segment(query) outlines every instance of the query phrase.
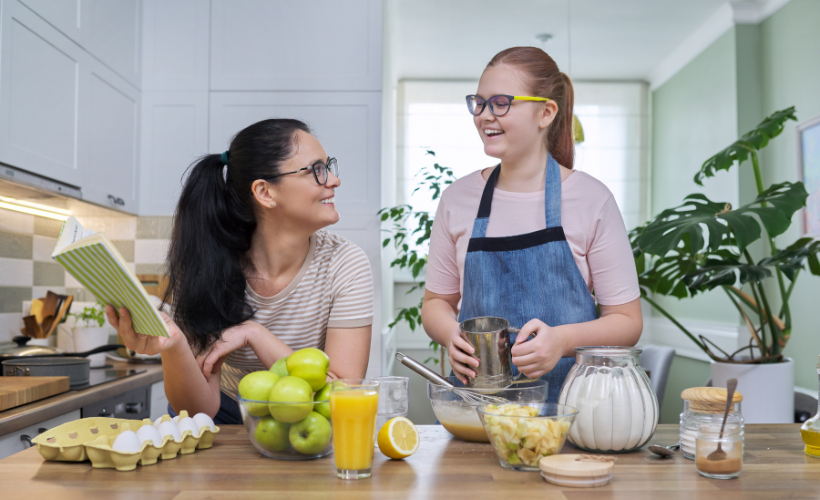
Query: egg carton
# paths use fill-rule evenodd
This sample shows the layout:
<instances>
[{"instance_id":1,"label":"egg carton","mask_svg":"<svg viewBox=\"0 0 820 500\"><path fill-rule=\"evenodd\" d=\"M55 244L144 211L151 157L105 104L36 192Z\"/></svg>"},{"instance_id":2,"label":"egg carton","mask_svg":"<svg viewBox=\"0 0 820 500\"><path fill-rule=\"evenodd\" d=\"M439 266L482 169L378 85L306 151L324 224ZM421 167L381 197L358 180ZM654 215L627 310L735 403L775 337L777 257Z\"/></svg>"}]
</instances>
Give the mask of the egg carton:
<instances>
[{"instance_id":1,"label":"egg carton","mask_svg":"<svg viewBox=\"0 0 820 500\"><path fill-rule=\"evenodd\" d=\"M128 430L136 431L145 425L153 425L149 418L139 422L131 420L102 417L90 417L66 423L42 433L32 440L43 458L47 461L83 462L90 459L94 468L114 468L120 471L134 470L137 465L153 465L160 458L167 460L175 458L179 454L191 454L197 449L208 449L212 447L215 435L220 431L220 427L214 426L215 430L203 426L198 436L191 430L186 430L181 433L180 439L176 440L170 434L162 437L161 446L156 446L150 439L141 443L139 451L130 452L113 450L113 445L119 435ZM169 415L165 415L157 421L163 423L172 420ZM180 419L188 416L187 411L180 411Z\"/></svg>"}]
</instances>

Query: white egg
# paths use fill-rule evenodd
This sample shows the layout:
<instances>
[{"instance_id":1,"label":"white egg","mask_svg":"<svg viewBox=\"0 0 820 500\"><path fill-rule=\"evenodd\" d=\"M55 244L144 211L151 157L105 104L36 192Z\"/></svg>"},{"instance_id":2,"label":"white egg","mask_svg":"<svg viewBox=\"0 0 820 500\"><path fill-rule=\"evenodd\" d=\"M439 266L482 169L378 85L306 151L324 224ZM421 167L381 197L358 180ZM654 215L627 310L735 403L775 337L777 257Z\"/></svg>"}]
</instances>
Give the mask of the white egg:
<instances>
[{"instance_id":1,"label":"white egg","mask_svg":"<svg viewBox=\"0 0 820 500\"><path fill-rule=\"evenodd\" d=\"M119 434L112 445L112 449L115 451L125 453L135 453L141 451L141 443L136 433L130 430L126 430Z\"/></svg>"},{"instance_id":2,"label":"white egg","mask_svg":"<svg viewBox=\"0 0 820 500\"><path fill-rule=\"evenodd\" d=\"M181 418L177 424L180 433L190 430L192 435L195 437L198 437L200 432L199 427L194 420L190 417Z\"/></svg>"},{"instance_id":3,"label":"white egg","mask_svg":"<svg viewBox=\"0 0 820 500\"><path fill-rule=\"evenodd\" d=\"M155 421L154 420L153 427L158 430L162 422L162 420L163 416L159 416Z\"/></svg>"},{"instance_id":4,"label":"white egg","mask_svg":"<svg viewBox=\"0 0 820 500\"><path fill-rule=\"evenodd\" d=\"M157 430L151 425L146 424L140 428L137 432L137 436L141 443L149 440L152 441L153 445L157 447L162 447L162 438Z\"/></svg>"},{"instance_id":5,"label":"white egg","mask_svg":"<svg viewBox=\"0 0 820 500\"><path fill-rule=\"evenodd\" d=\"M202 431L205 428L209 428L212 432L216 432L216 427L214 422L208 414L202 413L198 413L192 418L197 424Z\"/></svg>"},{"instance_id":6,"label":"white egg","mask_svg":"<svg viewBox=\"0 0 820 500\"><path fill-rule=\"evenodd\" d=\"M179 429L175 423L171 421L166 421L161 424L159 430L160 436L164 437L167 435L171 435L174 441L181 441L182 437Z\"/></svg>"},{"instance_id":7,"label":"white egg","mask_svg":"<svg viewBox=\"0 0 820 500\"><path fill-rule=\"evenodd\" d=\"M180 416L178 415L174 417L173 416L172 421L176 424L178 424L179 419L180 421Z\"/></svg>"}]
</instances>

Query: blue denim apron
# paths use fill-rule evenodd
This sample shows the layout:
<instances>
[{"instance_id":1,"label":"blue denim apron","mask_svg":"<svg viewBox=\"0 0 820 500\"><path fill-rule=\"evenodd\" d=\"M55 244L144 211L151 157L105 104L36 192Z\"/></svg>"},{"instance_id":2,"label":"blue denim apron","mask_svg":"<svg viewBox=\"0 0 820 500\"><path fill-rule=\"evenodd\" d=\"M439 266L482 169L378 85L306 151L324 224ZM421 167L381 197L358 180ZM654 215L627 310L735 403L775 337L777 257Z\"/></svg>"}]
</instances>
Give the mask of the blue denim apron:
<instances>
[{"instance_id":1,"label":"blue denim apron","mask_svg":"<svg viewBox=\"0 0 820 500\"><path fill-rule=\"evenodd\" d=\"M546 229L526 234L504 237L486 237L494 190L500 171L500 165L494 169L486 183L468 247L464 268L464 284L459 322L482 316L493 316L507 319L513 327L520 328L535 317L550 326L587 322L599 318L596 305L576 264L561 225L561 184L560 167L550 154L547 160L545 190ZM562 357L553 370L540 378L549 383L547 402L557 402L564 381L575 361L575 357ZM518 375L517 367L513 366L513 376ZM515 335L510 335L510 341L514 343Z\"/></svg>"}]
</instances>

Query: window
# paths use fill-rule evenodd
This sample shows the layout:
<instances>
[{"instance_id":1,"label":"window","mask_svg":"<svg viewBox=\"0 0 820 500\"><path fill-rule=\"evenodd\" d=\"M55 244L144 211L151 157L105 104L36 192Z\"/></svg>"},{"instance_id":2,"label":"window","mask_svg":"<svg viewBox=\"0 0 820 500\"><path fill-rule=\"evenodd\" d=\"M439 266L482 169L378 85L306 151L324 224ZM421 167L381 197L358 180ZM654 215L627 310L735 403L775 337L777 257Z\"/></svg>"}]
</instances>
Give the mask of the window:
<instances>
[{"instance_id":1,"label":"window","mask_svg":"<svg viewBox=\"0 0 820 500\"><path fill-rule=\"evenodd\" d=\"M576 146L576 169L586 172L605 183L615 196L628 230L645 221L647 208L647 167L648 157L647 124L648 118L646 85L642 83L619 83L575 82L575 111L584 129L585 141ZM498 160L483 154L483 146L464 101L464 96L475 92L478 81L424 81L408 80L399 83L398 93L397 164L397 199L399 203L408 203L418 210L434 212L438 204L423 192L411 193L415 187L414 175L423 167L431 165L433 160L425 151L436 151L435 161L452 169L459 178L479 169L496 165Z\"/></svg>"}]
</instances>

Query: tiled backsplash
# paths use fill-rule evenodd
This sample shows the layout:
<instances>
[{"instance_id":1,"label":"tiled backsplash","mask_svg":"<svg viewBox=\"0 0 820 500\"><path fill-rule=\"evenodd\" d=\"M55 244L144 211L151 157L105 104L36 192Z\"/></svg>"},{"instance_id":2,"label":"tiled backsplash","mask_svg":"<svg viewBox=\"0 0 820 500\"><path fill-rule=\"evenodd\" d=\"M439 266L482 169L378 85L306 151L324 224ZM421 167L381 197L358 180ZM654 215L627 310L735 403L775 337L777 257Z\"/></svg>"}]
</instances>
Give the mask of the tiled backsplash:
<instances>
[{"instance_id":1,"label":"tiled backsplash","mask_svg":"<svg viewBox=\"0 0 820 500\"><path fill-rule=\"evenodd\" d=\"M7 341L19 333L22 326L22 301L45 296L48 290L62 294L71 294L79 301L95 301L94 297L57 263L50 258L62 226L61 221L0 209L0 342ZM120 215L109 217L77 217L85 228L104 233L116 245L118 250L137 274L153 274L164 273L164 266L172 225L172 217L140 217Z\"/></svg>"}]
</instances>

